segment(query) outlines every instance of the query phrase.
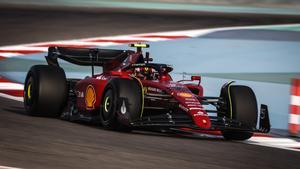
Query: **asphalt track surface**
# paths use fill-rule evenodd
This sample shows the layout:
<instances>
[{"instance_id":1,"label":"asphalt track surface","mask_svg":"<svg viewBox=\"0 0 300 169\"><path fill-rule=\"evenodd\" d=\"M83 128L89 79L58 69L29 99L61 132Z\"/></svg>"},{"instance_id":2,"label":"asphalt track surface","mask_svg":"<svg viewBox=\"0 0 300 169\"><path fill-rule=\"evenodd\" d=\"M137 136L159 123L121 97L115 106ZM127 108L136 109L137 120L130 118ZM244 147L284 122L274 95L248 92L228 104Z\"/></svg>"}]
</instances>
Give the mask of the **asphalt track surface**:
<instances>
[{"instance_id":1,"label":"asphalt track surface","mask_svg":"<svg viewBox=\"0 0 300 169\"><path fill-rule=\"evenodd\" d=\"M256 168L298 168L300 155L298 152L277 149L245 144L237 142L224 141L223 139L193 138L182 137L146 132L123 133L105 130L100 127L90 125L67 122L62 120L36 117L27 116L24 111L22 103L0 98L0 121L0 164L8 166L37 169L46 168L110 168L142 168L146 169L161 168L167 169L176 168L212 168L216 169L227 168L251 169Z\"/></svg>"},{"instance_id":2,"label":"asphalt track surface","mask_svg":"<svg viewBox=\"0 0 300 169\"><path fill-rule=\"evenodd\" d=\"M300 168L300 154L296 152L235 142L225 141L221 139L195 138L182 137L146 132L121 133L105 130L97 126L67 122L62 120L27 116L24 111L22 103L6 99L0 97L0 165L24 168L102 168L152 168L178 168L182 169L187 168L239 168L247 169L258 168ZM293 23L299 21L299 17L293 16L289 17L269 16L215 14L211 13L179 13L134 11L136 12L122 10L116 11L91 9L91 11L84 10L56 9L29 9L5 7L0 7L0 23L1 27L0 36L0 45L4 45L55 40L81 38L86 37L122 34L202 28L209 27L262 24Z\"/></svg>"}]
</instances>

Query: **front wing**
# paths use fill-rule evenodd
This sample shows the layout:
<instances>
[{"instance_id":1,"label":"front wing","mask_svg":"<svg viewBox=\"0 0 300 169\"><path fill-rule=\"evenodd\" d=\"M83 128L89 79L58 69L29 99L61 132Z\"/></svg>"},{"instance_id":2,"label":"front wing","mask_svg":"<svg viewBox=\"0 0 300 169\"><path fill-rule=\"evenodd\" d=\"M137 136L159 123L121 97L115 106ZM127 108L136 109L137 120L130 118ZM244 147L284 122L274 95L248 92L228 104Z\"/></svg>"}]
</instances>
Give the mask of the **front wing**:
<instances>
[{"instance_id":1,"label":"front wing","mask_svg":"<svg viewBox=\"0 0 300 169\"><path fill-rule=\"evenodd\" d=\"M238 121L233 120L228 118L221 118L216 116L212 116L210 117L211 123L211 128L207 129L205 128L201 128L194 124L193 120L186 115L180 115L172 116L172 115L167 113L167 114L162 115L152 116L145 117L138 121L130 123L134 128L138 128L163 130L172 130L176 129L185 128L195 130L220 131L229 130L233 130L249 132L253 132L268 133L270 130L270 123L268 109L267 105L261 105L261 106L259 118L259 124L257 128L253 128L246 125Z\"/></svg>"}]
</instances>

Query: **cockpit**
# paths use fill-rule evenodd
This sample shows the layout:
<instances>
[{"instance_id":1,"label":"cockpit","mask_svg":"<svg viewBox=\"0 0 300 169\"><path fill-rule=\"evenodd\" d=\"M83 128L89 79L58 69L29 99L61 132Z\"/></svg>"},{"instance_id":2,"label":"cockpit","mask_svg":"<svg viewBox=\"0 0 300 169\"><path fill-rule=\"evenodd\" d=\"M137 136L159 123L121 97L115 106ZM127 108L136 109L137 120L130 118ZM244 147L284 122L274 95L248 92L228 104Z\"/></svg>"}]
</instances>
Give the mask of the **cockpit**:
<instances>
[{"instance_id":1,"label":"cockpit","mask_svg":"<svg viewBox=\"0 0 300 169\"><path fill-rule=\"evenodd\" d=\"M155 63L149 63L153 61L153 59L149 57L149 52L145 52L145 56L144 53L143 55L142 48L147 48L150 46L147 44L142 44L138 43L136 44L132 44L128 45L131 47L135 47L137 50L136 52L129 55L123 62L121 69L127 71L128 71L134 76L142 80L152 80L167 81L171 81L172 79L170 75L169 74L173 69L171 65Z\"/></svg>"},{"instance_id":2,"label":"cockpit","mask_svg":"<svg viewBox=\"0 0 300 169\"><path fill-rule=\"evenodd\" d=\"M174 69L169 65L165 64L149 63L141 63L139 64L132 64L130 67L133 73L133 75L142 80L159 80L168 81L172 80L171 76L168 74Z\"/></svg>"}]
</instances>

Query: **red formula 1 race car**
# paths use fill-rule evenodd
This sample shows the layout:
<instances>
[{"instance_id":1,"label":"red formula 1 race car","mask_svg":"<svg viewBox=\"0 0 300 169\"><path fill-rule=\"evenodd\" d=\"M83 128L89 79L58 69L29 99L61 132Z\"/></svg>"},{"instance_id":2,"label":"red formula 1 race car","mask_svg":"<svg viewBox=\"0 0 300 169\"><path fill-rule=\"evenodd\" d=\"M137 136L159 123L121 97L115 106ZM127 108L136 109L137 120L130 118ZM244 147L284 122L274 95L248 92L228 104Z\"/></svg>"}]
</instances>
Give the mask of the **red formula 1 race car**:
<instances>
[{"instance_id":1,"label":"red formula 1 race car","mask_svg":"<svg viewBox=\"0 0 300 169\"><path fill-rule=\"evenodd\" d=\"M203 97L203 88L200 83L201 76L192 76L190 81L182 80L175 83L169 73L174 69L169 65L153 63L148 52L143 53L142 49L150 46L146 44L132 44L129 46L137 48L138 51L126 50L97 49L54 47L50 47L46 58L48 65L33 65L29 71L26 78L24 92L24 103L27 113L31 115L59 117L73 121L82 120L101 123L105 128L117 130L128 131L135 129L166 131L205 131L217 130L222 132L225 139L244 140L250 138L254 132L269 132L270 126L267 105L261 105L261 111L258 119L257 101L254 93L251 88L230 83L224 84L218 97ZM83 79L67 79L64 70L59 66L58 58L77 65L93 67L91 76ZM101 66L104 72L100 74L94 74L94 66ZM207 105L215 106L210 110L206 109ZM257 120L260 124L257 130Z\"/></svg>"}]
</instances>

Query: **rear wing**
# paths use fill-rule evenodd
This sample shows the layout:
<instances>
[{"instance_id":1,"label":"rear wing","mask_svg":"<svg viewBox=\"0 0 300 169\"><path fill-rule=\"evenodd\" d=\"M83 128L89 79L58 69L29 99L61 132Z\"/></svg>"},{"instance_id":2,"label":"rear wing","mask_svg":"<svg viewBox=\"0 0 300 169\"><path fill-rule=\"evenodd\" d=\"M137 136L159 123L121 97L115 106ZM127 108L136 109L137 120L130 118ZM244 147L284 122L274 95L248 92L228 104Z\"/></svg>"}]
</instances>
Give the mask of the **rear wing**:
<instances>
[{"instance_id":1,"label":"rear wing","mask_svg":"<svg viewBox=\"0 0 300 169\"><path fill-rule=\"evenodd\" d=\"M47 61L48 65L57 66L59 66L58 59L57 61L58 58L77 65L86 66L101 66L103 67L103 71L107 70L111 70L117 67L118 66L128 57L130 53L133 53L133 51L127 50L117 50L109 49L87 48L77 48L57 47L49 47L48 50L48 55L46 56L45 57Z\"/></svg>"}]
</instances>

